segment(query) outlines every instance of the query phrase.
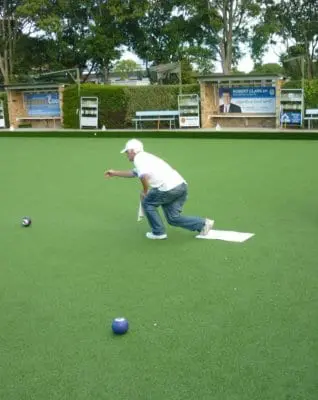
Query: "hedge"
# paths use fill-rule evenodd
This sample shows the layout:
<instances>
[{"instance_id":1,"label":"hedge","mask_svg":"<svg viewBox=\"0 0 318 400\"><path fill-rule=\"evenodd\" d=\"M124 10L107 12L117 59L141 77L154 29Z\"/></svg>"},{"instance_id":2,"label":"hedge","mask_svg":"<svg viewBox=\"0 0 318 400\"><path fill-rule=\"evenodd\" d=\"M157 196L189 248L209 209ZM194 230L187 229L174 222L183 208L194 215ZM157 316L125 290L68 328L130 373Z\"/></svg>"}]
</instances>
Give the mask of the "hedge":
<instances>
[{"instance_id":1,"label":"hedge","mask_svg":"<svg viewBox=\"0 0 318 400\"><path fill-rule=\"evenodd\" d=\"M161 110L172 109L177 110L178 104L179 85L145 86L114 86L110 85L102 86L94 84L85 84L81 85L80 96L98 97L99 101L99 129L104 125L110 129L128 128L132 127L132 120L136 111L149 110ZM73 129L79 127L79 115L80 101L78 95L78 89L76 84L65 88L63 105L64 127ZM182 93L186 94L193 93L200 93L199 85L182 85Z\"/></svg>"},{"instance_id":2,"label":"hedge","mask_svg":"<svg viewBox=\"0 0 318 400\"><path fill-rule=\"evenodd\" d=\"M304 84L305 94L305 107L308 108L318 108L318 80L305 80ZM302 81L298 80L296 81L290 81L284 84L282 88L301 88L302 86Z\"/></svg>"}]
</instances>

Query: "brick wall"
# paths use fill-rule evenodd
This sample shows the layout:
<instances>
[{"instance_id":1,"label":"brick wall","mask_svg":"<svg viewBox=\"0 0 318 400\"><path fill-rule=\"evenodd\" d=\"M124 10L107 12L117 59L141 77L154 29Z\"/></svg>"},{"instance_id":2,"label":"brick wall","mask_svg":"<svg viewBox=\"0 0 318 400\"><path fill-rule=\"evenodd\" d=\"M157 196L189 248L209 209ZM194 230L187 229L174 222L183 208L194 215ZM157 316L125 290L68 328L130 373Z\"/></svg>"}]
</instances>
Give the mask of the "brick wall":
<instances>
[{"instance_id":1,"label":"brick wall","mask_svg":"<svg viewBox=\"0 0 318 400\"><path fill-rule=\"evenodd\" d=\"M215 128L217 124L225 128L242 128L246 127L251 128L272 128L279 127L279 116L280 94L280 85L278 81L276 87L276 116L270 117L264 116L263 118L262 115L250 117L242 115L237 117L234 116L230 117L218 117L219 111L219 90L217 83L206 82L202 82L200 86L201 106L201 128Z\"/></svg>"},{"instance_id":2,"label":"brick wall","mask_svg":"<svg viewBox=\"0 0 318 400\"><path fill-rule=\"evenodd\" d=\"M58 89L59 93L61 116L61 120L42 120L18 121L17 118L22 117L27 117L27 110L23 100L24 96L24 92L21 90L8 90L8 107L10 126L13 126L14 128L18 128L20 124L29 123L32 125L32 128L60 128L63 123L63 97L64 87L60 86ZM47 91L50 92L50 90Z\"/></svg>"}]
</instances>

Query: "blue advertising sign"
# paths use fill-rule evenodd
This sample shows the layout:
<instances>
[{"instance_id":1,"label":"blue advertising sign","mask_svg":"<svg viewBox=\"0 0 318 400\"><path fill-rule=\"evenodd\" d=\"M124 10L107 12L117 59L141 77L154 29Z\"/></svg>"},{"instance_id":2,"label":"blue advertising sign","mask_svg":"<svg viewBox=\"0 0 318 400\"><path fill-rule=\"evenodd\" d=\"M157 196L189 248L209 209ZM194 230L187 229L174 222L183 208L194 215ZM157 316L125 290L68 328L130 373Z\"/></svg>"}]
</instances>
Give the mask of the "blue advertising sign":
<instances>
[{"instance_id":1,"label":"blue advertising sign","mask_svg":"<svg viewBox=\"0 0 318 400\"><path fill-rule=\"evenodd\" d=\"M219 88L219 111L221 112L246 113L275 114L276 110L276 92L275 87L237 87L232 88Z\"/></svg>"},{"instance_id":2,"label":"blue advertising sign","mask_svg":"<svg viewBox=\"0 0 318 400\"><path fill-rule=\"evenodd\" d=\"M297 125L301 125L302 123L302 116L301 112L289 111L285 111L281 113L281 123L284 124Z\"/></svg>"},{"instance_id":3,"label":"blue advertising sign","mask_svg":"<svg viewBox=\"0 0 318 400\"><path fill-rule=\"evenodd\" d=\"M26 107L28 116L60 116L60 109L59 92L54 92L48 93L42 92L44 93L25 93L24 96L25 105Z\"/></svg>"}]
</instances>

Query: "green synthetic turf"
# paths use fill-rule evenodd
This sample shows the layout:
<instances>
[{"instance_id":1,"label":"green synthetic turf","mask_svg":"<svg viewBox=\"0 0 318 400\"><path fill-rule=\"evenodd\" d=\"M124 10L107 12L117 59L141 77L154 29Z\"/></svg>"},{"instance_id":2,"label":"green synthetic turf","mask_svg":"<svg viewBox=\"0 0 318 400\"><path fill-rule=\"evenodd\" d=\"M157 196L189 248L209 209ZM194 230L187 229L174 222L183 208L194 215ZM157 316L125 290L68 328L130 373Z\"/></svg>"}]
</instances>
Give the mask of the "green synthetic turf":
<instances>
[{"instance_id":1,"label":"green synthetic turf","mask_svg":"<svg viewBox=\"0 0 318 400\"><path fill-rule=\"evenodd\" d=\"M131 164L119 153L126 139L24 138L0 138L0 400L106 400L110 399L145 400L312 400L318 399L318 300L318 184L318 143L311 141L144 139L146 148L169 161L185 176L191 189L185 213L212 217L216 220L215 228L252 232L257 235L243 244L194 239L194 233L168 227L169 240L152 242L145 238L146 222L136 223L139 195L138 180L103 179L104 168L127 168ZM129 334L115 338L111 333L112 317L126 316L131 324ZM32 218L32 228L20 228L21 218L26 215Z\"/></svg>"}]
</instances>

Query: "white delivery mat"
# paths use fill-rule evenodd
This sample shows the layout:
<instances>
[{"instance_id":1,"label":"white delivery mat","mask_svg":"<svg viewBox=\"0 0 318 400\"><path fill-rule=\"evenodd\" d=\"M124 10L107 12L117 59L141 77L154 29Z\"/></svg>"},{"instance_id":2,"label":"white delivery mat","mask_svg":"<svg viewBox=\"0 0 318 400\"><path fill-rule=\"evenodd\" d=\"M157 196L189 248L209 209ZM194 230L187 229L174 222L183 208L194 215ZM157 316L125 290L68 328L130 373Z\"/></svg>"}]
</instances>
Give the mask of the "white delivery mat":
<instances>
[{"instance_id":1,"label":"white delivery mat","mask_svg":"<svg viewBox=\"0 0 318 400\"><path fill-rule=\"evenodd\" d=\"M244 242L249 239L255 235L254 233L248 233L232 231L218 230L213 230L210 230L208 234L203 236L204 235L197 235L196 238L201 239L220 240L232 242Z\"/></svg>"},{"instance_id":2,"label":"white delivery mat","mask_svg":"<svg viewBox=\"0 0 318 400\"><path fill-rule=\"evenodd\" d=\"M208 234L203 236L204 235L197 235L196 238L201 239L220 240L232 242L237 242L241 243L246 241L255 235L254 233L248 233L232 231L220 230L216 230L212 229L214 230L210 230ZM141 202L139 204L137 216L137 221L141 221L144 217L144 213Z\"/></svg>"}]
</instances>

